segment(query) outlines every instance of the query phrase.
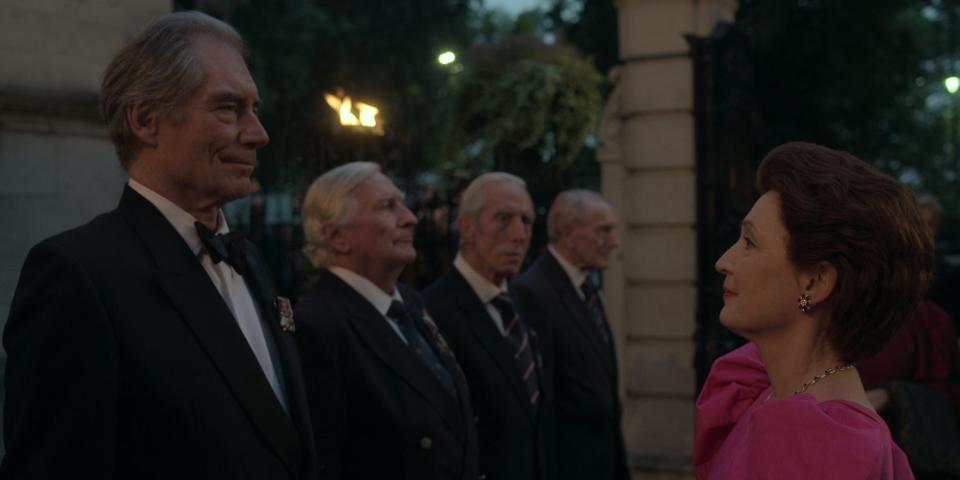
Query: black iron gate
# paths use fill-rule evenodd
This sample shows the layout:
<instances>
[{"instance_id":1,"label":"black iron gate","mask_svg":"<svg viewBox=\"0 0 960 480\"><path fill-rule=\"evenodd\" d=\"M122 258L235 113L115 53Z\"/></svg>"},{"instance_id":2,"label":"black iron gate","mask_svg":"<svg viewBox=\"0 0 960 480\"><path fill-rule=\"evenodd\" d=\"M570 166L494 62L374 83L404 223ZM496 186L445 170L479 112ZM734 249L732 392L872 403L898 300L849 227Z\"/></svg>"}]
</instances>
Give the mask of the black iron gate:
<instances>
[{"instance_id":1,"label":"black iron gate","mask_svg":"<svg viewBox=\"0 0 960 480\"><path fill-rule=\"evenodd\" d=\"M694 62L695 141L697 178L697 244L698 292L695 366L699 390L714 360L719 356L741 345L744 341L719 324L718 315L722 306L722 277L715 272L714 263L739 236L739 222L755 201L754 176L758 160L755 149L759 120L753 89L753 72L748 37L732 23L720 23L709 37L688 36Z\"/></svg>"}]
</instances>

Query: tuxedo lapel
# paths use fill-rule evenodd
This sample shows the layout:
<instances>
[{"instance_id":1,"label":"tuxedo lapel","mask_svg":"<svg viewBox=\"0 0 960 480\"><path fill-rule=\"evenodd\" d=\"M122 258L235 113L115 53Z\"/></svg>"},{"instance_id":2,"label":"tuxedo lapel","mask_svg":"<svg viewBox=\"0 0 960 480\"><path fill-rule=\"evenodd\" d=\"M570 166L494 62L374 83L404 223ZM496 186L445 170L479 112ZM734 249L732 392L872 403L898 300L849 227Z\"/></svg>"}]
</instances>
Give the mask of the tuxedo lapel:
<instances>
[{"instance_id":1,"label":"tuxedo lapel","mask_svg":"<svg viewBox=\"0 0 960 480\"><path fill-rule=\"evenodd\" d=\"M300 359L293 339L290 334L280 329L280 321L277 302L279 298L271 280L268 269L252 243L248 241L245 249L246 257L247 273L244 278L258 306L261 316L276 349L281 364L275 367L280 369L283 376L289 414L300 434L300 439L306 447L307 452L314 452L314 436L307 428L311 424ZM305 477L312 477L313 462L309 462L310 470Z\"/></svg>"},{"instance_id":2,"label":"tuxedo lapel","mask_svg":"<svg viewBox=\"0 0 960 480\"><path fill-rule=\"evenodd\" d=\"M318 288L333 288L337 297L342 298L347 308L349 318L348 322L362 343L390 369L407 383L425 399L438 413L463 442L465 438L462 416L457 408L459 404L447 391L440 382L416 356L391 327L383 317L365 298L344 282L328 271L321 273ZM433 339L426 333L422 333L429 343ZM452 376L457 377L456 370L450 370ZM420 327L421 322L414 322ZM444 362L443 355L438 355Z\"/></svg>"},{"instance_id":3,"label":"tuxedo lapel","mask_svg":"<svg viewBox=\"0 0 960 480\"><path fill-rule=\"evenodd\" d=\"M522 375L509 345L488 314L486 307L466 280L455 268L448 273L449 279L453 284L453 289L456 293L455 303L462 316L466 319L467 327L487 353L509 383L516 399L524 410L533 413L530 402L530 391L522 379Z\"/></svg>"},{"instance_id":4,"label":"tuxedo lapel","mask_svg":"<svg viewBox=\"0 0 960 480\"><path fill-rule=\"evenodd\" d=\"M254 425L263 435L266 442L282 461L294 478L300 474L301 450L298 433L277 399L239 327L219 293L200 263L188 246L160 212L142 197L128 187L124 191L118 211L137 233L153 257L156 268L154 275L156 282L193 333Z\"/></svg>"},{"instance_id":5,"label":"tuxedo lapel","mask_svg":"<svg viewBox=\"0 0 960 480\"><path fill-rule=\"evenodd\" d=\"M575 289L569 277L551 253L545 251L543 255L544 266L548 273L546 277L574 318L577 329L599 357L607 372L613 377L615 373L612 361L612 347L604 342L596 328L594 320L590 318L590 313L584 301L580 298L579 294Z\"/></svg>"}]
</instances>

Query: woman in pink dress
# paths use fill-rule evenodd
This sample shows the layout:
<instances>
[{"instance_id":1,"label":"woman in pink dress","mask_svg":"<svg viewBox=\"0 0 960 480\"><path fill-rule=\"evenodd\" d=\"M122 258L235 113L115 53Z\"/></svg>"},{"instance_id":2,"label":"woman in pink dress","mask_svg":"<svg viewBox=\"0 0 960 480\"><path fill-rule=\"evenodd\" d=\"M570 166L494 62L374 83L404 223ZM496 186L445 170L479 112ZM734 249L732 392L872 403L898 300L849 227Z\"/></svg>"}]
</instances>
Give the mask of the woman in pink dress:
<instances>
[{"instance_id":1,"label":"woman in pink dress","mask_svg":"<svg viewBox=\"0 0 960 480\"><path fill-rule=\"evenodd\" d=\"M884 479L913 479L906 457L892 441L886 425L872 408L852 362L875 353L904 322L920 300L929 280L933 257L933 243L921 219L910 190L852 155L812 144L792 143L777 147L763 159L756 175L761 196L742 222L741 237L715 264L724 277L724 306L720 314L721 324L752 342L715 361L697 404L694 468L699 479Z\"/></svg>"}]
</instances>

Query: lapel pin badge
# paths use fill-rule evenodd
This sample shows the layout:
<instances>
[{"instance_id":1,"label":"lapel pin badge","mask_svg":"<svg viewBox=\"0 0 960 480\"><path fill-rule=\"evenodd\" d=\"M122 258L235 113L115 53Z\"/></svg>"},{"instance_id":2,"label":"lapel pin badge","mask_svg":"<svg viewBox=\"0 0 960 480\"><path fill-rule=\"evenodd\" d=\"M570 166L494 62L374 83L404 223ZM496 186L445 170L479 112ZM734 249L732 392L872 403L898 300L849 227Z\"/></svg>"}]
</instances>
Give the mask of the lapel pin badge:
<instances>
[{"instance_id":1,"label":"lapel pin badge","mask_svg":"<svg viewBox=\"0 0 960 480\"><path fill-rule=\"evenodd\" d=\"M280 327L283 332L296 332L296 327L293 314L293 310L289 299L278 296L275 302L276 304L277 312L280 318Z\"/></svg>"},{"instance_id":2,"label":"lapel pin badge","mask_svg":"<svg viewBox=\"0 0 960 480\"><path fill-rule=\"evenodd\" d=\"M426 309L422 309L421 314L421 318L428 330L432 339L436 344L440 351L452 358L456 358L443 337L440 333L438 328L435 322L429 314Z\"/></svg>"}]
</instances>

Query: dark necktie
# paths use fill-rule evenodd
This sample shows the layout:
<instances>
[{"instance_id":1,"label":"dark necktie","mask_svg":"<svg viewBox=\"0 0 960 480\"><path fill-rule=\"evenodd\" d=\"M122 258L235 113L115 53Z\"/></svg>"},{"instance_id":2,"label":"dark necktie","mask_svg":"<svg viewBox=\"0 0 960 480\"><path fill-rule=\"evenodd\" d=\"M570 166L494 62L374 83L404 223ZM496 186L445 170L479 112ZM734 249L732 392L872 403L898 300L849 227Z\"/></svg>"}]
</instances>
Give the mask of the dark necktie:
<instances>
[{"instance_id":1,"label":"dark necktie","mask_svg":"<svg viewBox=\"0 0 960 480\"><path fill-rule=\"evenodd\" d=\"M584 299L590 316L596 327L602 339L606 344L610 344L610 337L607 329L604 309L599 297L599 293L589 276L580 287L584 295Z\"/></svg>"},{"instance_id":2,"label":"dark necktie","mask_svg":"<svg viewBox=\"0 0 960 480\"><path fill-rule=\"evenodd\" d=\"M452 376L439 359L436 353L421 334L414 321L402 302L393 300L387 313L388 317L396 321L408 345L417 357L434 375L451 395L456 396L456 391Z\"/></svg>"},{"instance_id":3,"label":"dark necktie","mask_svg":"<svg viewBox=\"0 0 960 480\"><path fill-rule=\"evenodd\" d=\"M512 301L506 293L501 293L489 302L500 312L504 328L503 335L511 349L529 393L530 404L536 408L540 395L538 372L536 366L536 358L531 343L531 333L514 309Z\"/></svg>"},{"instance_id":4,"label":"dark necktie","mask_svg":"<svg viewBox=\"0 0 960 480\"><path fill-rule=\"evenodd\" d=\"M247 268L245 253L246 245L242 232L238 231L234 231L223 234L215 234L201 222L197 221L195 226L206 253L210 256L214 264L224 261L233 268L238 273L243 275Z\"/></svg>"}]
</instances>

